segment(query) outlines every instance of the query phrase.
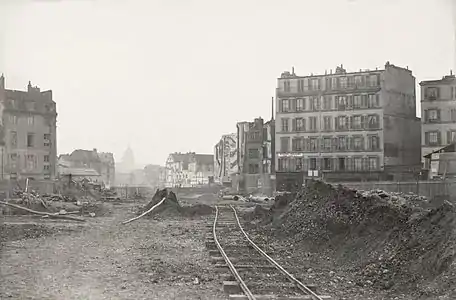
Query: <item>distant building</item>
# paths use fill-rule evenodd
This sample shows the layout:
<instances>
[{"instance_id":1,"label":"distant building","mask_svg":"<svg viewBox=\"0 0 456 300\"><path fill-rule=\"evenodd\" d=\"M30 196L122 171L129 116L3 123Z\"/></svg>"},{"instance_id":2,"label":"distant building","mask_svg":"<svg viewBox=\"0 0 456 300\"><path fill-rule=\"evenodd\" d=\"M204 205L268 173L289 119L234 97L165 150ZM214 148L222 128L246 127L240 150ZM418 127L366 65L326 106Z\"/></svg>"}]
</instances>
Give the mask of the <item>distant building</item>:
<instances>
[{"instance_id":1,"label":"distant building","mask_svg":"<svg viewBox=\"0 0 456 300\"><path fill-rule=\"evenodd\" d=\"M402 178L412 169L420 168L420 121L416 114L415 78L410 70L395 66L387 62L383 70L365 70L349 73L341 66L337 67L334 73L322 75L298 76L293 72L284 72L278 80L276 122L276 166L278 186L285 186L302 182L303 177L324 175L327 180L372 180Z\"/></svg>"},{"instance_id":2,"label":"distant building","mask_svg":"<svg viewBox=\"0 0 456 300\"><path fill-rule=\"evenodd\" d=\"M92 172L89 170L95 170L99 175L99 179L97 176L97 181L104 183L106 186L110 186L114 184L115 178L115 164L114 157L112 153L99 153L97 149L89 150L85 150L79 149L74 151L70 154L66 154L60 155L59 160L59 174L66 174L70 171L74 169L78 170L78 172L84 169L89 173Z\"/></svg>"},{"instance_id":3,"label":"distant building","mask_svg":"<svg viewBox=\"0 0 456 300\"><path fill-rule=\"evenodd\" d=\"M63 167L58 170L60 170L59 175L62 181L65 183L72 184L69 182L74 181L80 183L86 180L89 182L97 183L101 184L102 180L101 176L96 170L89 168L73 168Z\"/></svg>"},{"instance_id":4,"label":"distant building","mask_svg":"<svg viewBox=\"0 0 456 300\"><path fill-rule=\"evenodd\" d=\"M188 153L173 153L169 155L165 165L166 171L166 178L165 187L191 187L212 184L214 180L214 156L209 154L197 154L193 151Z\"/></svg>"},{"instance_id":5,"label":"distant building","mask_svg":"<svg viewBox=\"0 0 456 300\"><path fill-rule=\"evenodd\" d=\"M425 162L425 156L446 146L456 142L456 79L454 75L450 74L438 80L420 81L421 91L421 110L422 122L421 126L422 130L421 137L422 143L423 165ZM432 177L436 176L438 172L439 153L435 153L433 161L430 165L424 165L425 169L429 170L429 176Z\"/></svg>"},{"instance_id":6,"label":"distant building","mask_svg":"<svg viewBox=\"0 0 456 300\"><path fill-rule=\"evenodd\" d=\"M227 134L222 136L221 140L214 146L214 178L215 182L231 186L232 176L234 174L238 171L237 156L237 136L236 132L231 134Z\"/></svg>"},{"instance_id":7,"label":"distant building","mask_svg":"<svg viewBox=\"0 0 456 300\"><path fill-rule=\"evenodd\" d=\"M147 184L155 188L163 188L165 184L165 167L158 165L157 165L150 164L145 166L144 170Z\"/></svg>"},{"instance_id":8,"label":"distant building","mask_svg":"<svg viewBox=\"0 0 456 300\"><path fill-rule=\"evenodd\" d=\"M56 176L56 159L57 155L56 140L56 121L57 117L56 104L53 99L51 90L41 92L39 87L28 84L27 91L22 91L5 89L5 78L2 74L0 77L0 112L2 116L0 123L1 172L0 179L10 179L31 178L39 180L42 179L49 179L53 180Z\"/></svg>"}]
</instances>

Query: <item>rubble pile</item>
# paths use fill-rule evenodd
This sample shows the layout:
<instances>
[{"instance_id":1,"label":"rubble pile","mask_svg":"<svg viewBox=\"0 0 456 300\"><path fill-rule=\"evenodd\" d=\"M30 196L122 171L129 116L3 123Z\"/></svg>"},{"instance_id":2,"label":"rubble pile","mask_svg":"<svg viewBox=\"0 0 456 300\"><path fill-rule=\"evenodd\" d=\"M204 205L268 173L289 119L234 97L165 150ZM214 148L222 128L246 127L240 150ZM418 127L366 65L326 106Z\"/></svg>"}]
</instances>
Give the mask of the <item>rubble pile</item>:
<instances>
[{"instance_id":1,"label":"rubble pile","mask_svg":"<svg viewBox=\"0 0 456 300\"><path fill-rule=\"evenodd\" d=\"M157 190L151 201L143 208L141 210L138 214L141 214L147 211L162 200L165 197L165 201L151 212L150 216L154 216L158 215L163 216L177 216L192 217L211 214L213 213L213 208L207 205L202 204L198 204L190 206L182 206L179 202L175 193L166 189L161 190Z\"/></svg>"},{"instance_id":2,"label":"rubble pile","mask_svg":"<svg viewBox=\"0 0 456 300\"><path fill-rule=\"evenodd\" d=\"M422 208L420 201L426 202L421 197L409 194L405 195L377 190L373 191L359 191L340 186L336 187L315 180L296 195L296 199L292 202L270 224L280 236L287 236L295 242L309 245L319 252L323 249L339 263L355 268L360 279L359 285L370 285L385 289L407 287L416 288L419 283L430 282L449 267L455 258L456 234L456 208L448 202L434 208Z\"/></svg>"}]
</instances>

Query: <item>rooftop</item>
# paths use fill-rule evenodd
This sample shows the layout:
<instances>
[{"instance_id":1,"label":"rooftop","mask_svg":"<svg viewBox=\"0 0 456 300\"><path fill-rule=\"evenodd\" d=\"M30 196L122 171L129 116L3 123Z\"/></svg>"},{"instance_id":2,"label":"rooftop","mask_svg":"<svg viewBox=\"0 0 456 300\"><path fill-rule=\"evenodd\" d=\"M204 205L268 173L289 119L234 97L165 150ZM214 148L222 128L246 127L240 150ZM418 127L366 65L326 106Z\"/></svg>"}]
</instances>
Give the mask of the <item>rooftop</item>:
<instances>
[{"instance_id":1,"label":"rooftop","mask_svg":"<svg viewBox=\"0 0 456 300\"><path fill-rule=\"evenodd\" d=\"M450 75L446 75L442 77L442 79L433 80L421 81L420 84L419 82L420 86L429 85L435 85L448 84L452 84L454 83L456 78L455 75L453 75L452 71L450 71Z\"/></svg>"},{"instance_id":2,"label":"rooftop","mask_svg":"<svg viewBox=\"0 0 456 300\"><path fill-rule=\"evenodd\" d=\"M60 176L61 175L66 176L70 175L75 176L100 176L100 175L96 170L87 168L69 168L62 166L59 169Z\"/></svg>"}]
</instances>

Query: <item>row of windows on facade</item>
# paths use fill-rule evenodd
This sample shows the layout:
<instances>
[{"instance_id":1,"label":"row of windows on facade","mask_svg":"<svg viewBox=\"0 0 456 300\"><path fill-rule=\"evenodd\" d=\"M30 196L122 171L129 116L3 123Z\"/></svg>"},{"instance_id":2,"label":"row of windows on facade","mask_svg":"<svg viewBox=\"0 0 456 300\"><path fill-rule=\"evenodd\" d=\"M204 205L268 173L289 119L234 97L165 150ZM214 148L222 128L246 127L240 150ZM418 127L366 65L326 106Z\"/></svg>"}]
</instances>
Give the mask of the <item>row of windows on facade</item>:
<instances>
[{"instance_id":1,"label":"row of windows on facade","mask_svg":"<svg viewBox=\"0 0 456 300\"><path fill-rule=\"evenodd\" d=\"M429 131L425 132L425 139L424 144L427 146L441 146L448 145L448 144L456 142L456 130L452 130L446 131L446 143L442 142L442 132L438 130L434 130L436 131Z\"/></svg>"},{"instance_id":2,"label":"row of windows on facade","mask_svg":"<svg viewBox=\"0 0 456 300\"><path fill-rule=\"evenodd\" d=\"M428 109L424 110L424 122L427 123L437 123L442 121L445 122L456 122L456 109L447 109L449 110L449 114L445 114L443 118L442 119L441 109L435 108L431 108L433 109Z\"/></svg>"},{"instance_id":3,"label":"row of windows on facade","mask_svg":"<svg viewBox=\"0 0 456 300\"><path fill-rule=\"evenodd\" d=\"M374 171L379 170L379 157L375 156L366 157L356 156L351 157L327 157L317 158L313 157L309 158L294 157L278 158L278 171L283 172L299 172L312 170L335 171Z\"/></svg>"},{"instance_id":4,"label":"row of windows on facade","mask_svg":"<svg viewBox=\"0 0 456 300\"><path fill-rule=\"evenodd\" d=\"M450 98L444 100L456 100L456 86L447 86L443 87L426 87L424 91L424 99L429 100L437 100L441 98L441 94L444 94L449 95ZM446 93L441 93L442 91Z\"/></svg>"},{"instance_id":5,"label":"row of windows on facade","mask_svg":"<svg viewBox=\"0 0 456 300\"><path fill-rule=\"evenodd\" d=\"M36 146L35 135L34 133L28 133L27 135L27 139L26 141L27 147L34 147ZM10 140L12 148L17 146L17 132L15 131L11 131L10 134ZM49 134L43 134L43 146L45 147L49 147L51 142L50 143L51 135Z\"/></svg>"},{"instance_id":6,"label":"row of windows on facade","mask_svg":"<svg viewBox=\"0 0 456 300\"><path fill-rule=\"evenodd\" d=\"M33 126L38 124L37 120L39 120L39 118L34 118L36 117L32 115L25 118L15 115L9 115L9 123L13 125L17 125L21 123L21 119L22 120L26 119L26 125ZM52 124L44 124L43 125L49 126Z\"/></svg>"},{"instance_id":7,"label":"row of windows on facade","mask_svg":"<svg viewBox=\"0 0 456 300\"><path fill-rule=\"evenodd\" d=\"M23 157L23 161L22 159L21 161L21 156L16 153L12 153L9 157L10 161L9 164L12 171L17 169L18 166L22 166L26 168L28 170L36 170L38 165L38 156L37 156L33 154L25 154ZM43 158L44 165L43 166L43 170L48 171L50 170L50 166L49 164L50 160L50 156L48 155L44 155ZM22 160L23 162L21 165Z\"/></svg>"},{"instance_id":8,"label":"row of windows on facade","mask_svg":"<svg viewBox=\"0 0 456 300\"><path fill-rule=\"evenodd\" d=\"M12 109L26 110L30 111L45 112L50 112L55 110L55 104L53 103L38 103L34 101L26 101L10 99L6 101L6 107Z\"/></svg>"},{"instance_id":9,"label":"row of windows on facade","mask_svg":"<svg viewBox=\"0 0 456 300\"><path fill-rule=\"evenodd\" d=\"M260 165L257 163L252 163L248 165L248 174L259 174L260 172ZM261 166L262 170L262 173L270 173L271 171L271 165L265 164Z\"/></svg>"},{"instance_id":10,"label":"row of windows on facade","mask_svg":"<svg viewBox=\"0 0 456 300\"><path fill-rule=\"evenodd\" d=\"M376 108L380 108L380 103L379 94L364 95L332 96L329 95L321 97L316 96L290 99L279 99L279 112L301 112L308 111L331 110L348 110L353 109Z\"/></svg>"},{"instance_id":11,"label":"row of windows on facade","mask_svg":"<svg viewBox=\"0 0 456 300\"><path fill-rule=\"evenodd\" d=\"M324 151L330 152L331 151L375 151L380 150L380 138L376 135L368 135L366 140L365 136L358 135L353 136L323 137L320 138L316 137L311 137L307 138L299 137L291 139L291 149L290 146L290 137L280 137L280 152L284 152L297 151L309 152Z\"/></svg>"},{"instance_id":12,"label":"row of windows on facade","mask_svg":"<svg viewBox=\"0 0 456 300\"><path fill-rule=\"evenodd\" d=\"M295 118L291 119L291 128L290 126L290 118L281 118L281 132L295 132L299 131L306 132L314 132L320 129L324 131L339 130L352 130L375 129L379 129L380 127L379 115L375 114L370 115L359 115L347 116L343 115L334 117L330 116L323 116L322 120L322 124L318 127L318 117L312 116L307 119L303 118Z\"/></svg>"},{"instance_id":13,"label":"row of windows on facade","mask_svg":"<svg viewBox=\"0 0 456 300\"><path fill-rule=\"evenodd\" d=\"M326 90L353 89L353 88L374 87L380 87L380 78L379 74L368 74L370 75L339 76L335 77L313 78L305 78L291 79L283 80L283 90L286 92L297 92L316 91L325 89ZM296 90L292 89L291 81L295 81L297 83Z\"/></svg>"}]
</instances>

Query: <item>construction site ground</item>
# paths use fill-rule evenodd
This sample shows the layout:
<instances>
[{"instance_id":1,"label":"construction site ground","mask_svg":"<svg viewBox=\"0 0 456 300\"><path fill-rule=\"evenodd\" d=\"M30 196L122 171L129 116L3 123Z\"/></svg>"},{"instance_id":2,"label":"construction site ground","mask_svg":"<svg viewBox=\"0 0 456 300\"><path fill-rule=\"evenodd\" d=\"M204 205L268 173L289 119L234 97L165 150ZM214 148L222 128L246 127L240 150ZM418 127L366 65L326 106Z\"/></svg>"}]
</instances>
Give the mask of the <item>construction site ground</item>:
<instances>
[{"instance_id":1,"label":"construction site ground","mask_svg":"<svg viewBox=\"0 0 456 300\"><path fill-rule=\"evenodd\" d=\"M135 204L121 204L113 207L112 216L90 218L86 223L40 221L30 217L0 217L2 246L0 256L0 299L88 299L92 300L107 299L226 299L221 290L221 284L212 274L210 262L204 247L205 227L206 221L202 219L163 219L159 220L143 219L123 226L120 222L132 217Z\"/></svg>"}]
</instances>

